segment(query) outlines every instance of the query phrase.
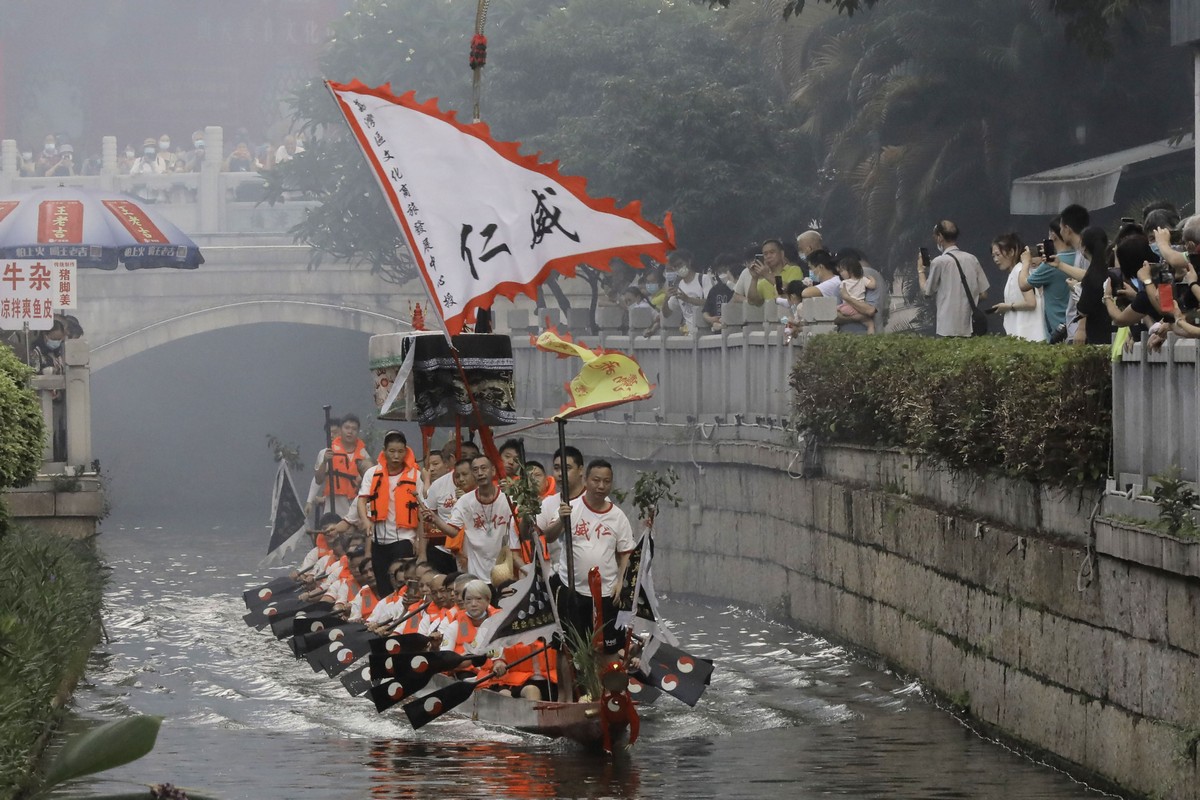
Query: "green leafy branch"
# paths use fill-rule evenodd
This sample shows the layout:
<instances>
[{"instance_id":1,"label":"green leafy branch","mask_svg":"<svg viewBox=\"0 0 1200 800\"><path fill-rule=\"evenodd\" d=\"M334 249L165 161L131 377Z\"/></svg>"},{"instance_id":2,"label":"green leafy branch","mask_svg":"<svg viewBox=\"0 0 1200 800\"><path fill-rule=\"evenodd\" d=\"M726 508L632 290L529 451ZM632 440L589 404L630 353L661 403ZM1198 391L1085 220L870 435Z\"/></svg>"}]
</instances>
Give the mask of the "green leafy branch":
<instances>
[{"instance_id":1,"label":"green leafy branch","mask_svg":"<svg viewBox=\"0 0 1200 800\"><path fill-rule=\"evenodd\" d=\"M677 508L683 500L675 491L674 487L678 480L678 475L673 468L668 468L664 474L654 471L638 471L633 491L633 500L640 520L644 521L651 529L660 511L660 506L665 502Z\"/></svg>"},{"instance_id":2,"label":"green leafy branch","mask_svg":"<svg viewBox=\"0 0 1200 800\"><path fill-rule=\"evenodd\" d=\"M290 468L298 471L303 468L303 463L299 456L299 450L297 446L285 442L272 434L266 434L268 445L273 453L274 461L285 461Z\"/></svg>"}]
</instances>

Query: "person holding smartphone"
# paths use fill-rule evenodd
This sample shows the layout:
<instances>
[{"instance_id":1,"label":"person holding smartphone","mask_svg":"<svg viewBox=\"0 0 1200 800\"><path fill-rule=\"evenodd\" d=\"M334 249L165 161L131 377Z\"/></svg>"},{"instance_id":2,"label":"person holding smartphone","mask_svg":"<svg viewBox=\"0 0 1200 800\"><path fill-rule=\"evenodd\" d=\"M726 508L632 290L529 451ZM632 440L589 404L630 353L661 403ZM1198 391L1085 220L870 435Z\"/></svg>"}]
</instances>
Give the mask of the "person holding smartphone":
<instances>
[{"instance_id":1,"label":"person holding smartphone","mask_svg":"<svg viewBox=\"0 0 1200 800\"><path fill-rule=\"evenodd\" d=\"M671 253L668 260L669 267L675 274L675 280L668 283L667 298L668 309L677 310L681 313L683 320L681 332L686 333L696 329L699 308L703 307L711 285L705 275L695 272L692 255L688 250L678 249Z\"/></svg>"},{"instance_id":2,"label":"person holding smartphone","mask_svg":"<svg viewBox=\"0 0 1200 800\"><path fill-rule=\"evenodd\" d=\"M936 309L935 334L939 337L972 337L973 306L982 305L986 299L989 283L977 257L958 248L959 228L951 220L942 220L935 225L933 239L941 255L931 259L924 252L919 255L917 266L918 284L923 295L935 297Z\"/></svg>"},{"instance_id":3,"label":"person holding smartphone","mask_svg":"<svg viewBox=\"0 0 1200 800\"><path fill-rule=\"evenodd\" d=\"M762 244L761 259L756 258L749 267L752 277L749 282L747 302L756 306L762 306L764 302L773 303L780 295L776 283L777 275L784 286L794 280L803 280L805 276L802 268L795 264L788 262L782 241L775 239L769 239Z\"/></svg>"}]
</instances>

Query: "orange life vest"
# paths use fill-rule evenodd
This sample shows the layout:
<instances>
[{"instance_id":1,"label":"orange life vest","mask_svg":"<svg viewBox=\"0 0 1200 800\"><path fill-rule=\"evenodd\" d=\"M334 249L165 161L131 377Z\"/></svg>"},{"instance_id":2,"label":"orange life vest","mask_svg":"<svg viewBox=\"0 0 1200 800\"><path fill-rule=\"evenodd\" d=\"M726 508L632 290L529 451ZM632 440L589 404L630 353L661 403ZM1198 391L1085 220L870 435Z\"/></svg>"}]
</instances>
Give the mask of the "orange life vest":
<instances>
[{"instance_id":1,"label":"orange life vest","mask_svg":"<svg viewBox=\"0 0 1200 800\"><path fill-rule=\"evenodd\" d=\"M358 595L361 600L360 612L363 619L368 618L378 603L379 599L369 585L362 587Z\"/></svg>"},{"instance_id":2,"label":"orange life vest","mask_svg":"<svg viewBox=\"0 0 1200 800\"><path fill-rule=\"evenodd\" d=\"M454 652L464 655L466 646L474 641L478 630L478 625L472 620L468 614L464 611L459 615L457 627L457 635L454 648ZM499 610L489 605L484 620Z\"/></svg>"},{"instance_id":3,"label":"orange life vest","mask_svg":"<svg viewBox=\"0 0 1200 800\"><path fill-rule=\"evenodd\" d=\"M388 473L386 459L382 453L379 458L379 466L373 476L368 497L369 508L373 521L378 522L386 521L390 508L395 507L395 525L401 529L417 529L419 518L418 510L420 506L417 491L417 483L420 477L411 448L406 451L400 475L394 493L389 493L387 489L391 477Z\"/></svg>"},{"instance_id":4,"label":"orange life vest","mask_svg":"<svg viewBox=\"0 0 1200 800\"><path fill-rule=\"evenodd\" d=\"M547 650L529 660L511 667L504 676L496 679L502 685L512 687L522 686L531 679L542 680L548 679L551 683L557 683L556 654L551 650ZM507 663L512 663L529 654L534 650L543 646L544 642L540 640L536 645L515 644L503 649L502 658Z\"/></svg>"},{"instance_id":5,"label":"orange life vest","mask_svg":"<svg viewBox=\"0 0 1200 800\"><path fill-rule=\"evenodd\" d=\"M556 494L556 481L554 476L547 475L545 479L545 487L541 496L544 499L553 495Z\"/></svg>"},{"instance_id":6,"label":"orange life vest","mask_svg":"<svg viewBox=\"0 0 1200 800\"><path fill-rule=\"evenodd\" d=\"M357 496L359 487L357 462L360 458L365 457L365 444L361 439L357 440L353 452L349 452L343 447L341 437L333 440L331 447L332 459L329 467L333 472L333 488L334 494L352 499ZM329 483L327 479L325 486Z\"/></svg>"}]
</instances>

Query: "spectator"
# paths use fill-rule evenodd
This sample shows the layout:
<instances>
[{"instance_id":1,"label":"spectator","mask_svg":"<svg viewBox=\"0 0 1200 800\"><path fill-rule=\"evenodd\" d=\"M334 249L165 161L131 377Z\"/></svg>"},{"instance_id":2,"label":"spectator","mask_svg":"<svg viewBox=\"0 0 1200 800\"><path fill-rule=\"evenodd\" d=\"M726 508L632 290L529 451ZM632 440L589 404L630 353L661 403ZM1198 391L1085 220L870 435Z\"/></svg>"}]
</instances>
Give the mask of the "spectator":
<instances>
[{"instance_id":1,"label":"spectator","mask_svg":"<svg viewBox=\"0 0 1200 800\"><path fill-rule=\"evenodd\" d=\"M32 151L21 151L18 166L19 177L33 177L37 175L37 162L34 160Z\"/></svg>"},{"instance_id":2,"label":"spectator","mask_svg":"<svg viewBox=\"0 0 1200 800\"><path fill-rule=\"evenodd\" d=\"M976 257L958 248L957 243L959 232L957 225L948 219L936 224L934 231L934 242L941 254L931 261L928 277L922 258L917 258L918 285L924 295L936 297L936 315L935 332L938 337L970 337L973 333L972 316L973 308L986 299L989 283Z\"/></svg>"},{"instance_id":3,"label":"spectator","mask_svg":"<svg viewBox=\"0 0 1200 800\"><path fill-rule=\"evenodd\" d=\"M253 157L246 142L240 140L224 165L224 171L229 172L252 172L257 171Z\"/></svg>"},{"instance_id":4,"label":"spectator","mask_svg":"<svg viewBox=\"0 0 1200 800\"><path fill-rule=\"evenodd\" d=\"M763 243L761 255L762 259L757 259L750 265L750 272L755 280L750 280L746 299L751 304L757 306L772 302L783 293L779 289L793 280L803 280L804 272L798 265L789 262L785 255L785 250L782 242L776 239L771 239Z\"/></svg>"},{"instance_id":5,"label":"spectator","mask_svg":"<svg viewBox=\"0 0 1200 800\"><path fill-rule=\"evenodd\" d=\"M53 163L49 165L43 174L48 177L68 177L77 175L74 160L74 150L72 145L68 144L64 144L58 150L56 159L52 159Z\"/></svg>"},{"instance_id":6,"label":"spectator","mask_svg":"<svg viewBox=\"0 0 1200 800\"><path fill-rule=\"evenodd\" d=\"M1114 276L1110 276L1103 289L1102 302L1114 324L1119 327L1134 326L1149 318L1155 321L1162 319L1157 291L1153 291L1151 265L1156 259L1146 237L1140 233L1134 233L1120 239L1115 250L1117 264L1124 282L1136 291L1131 302L1125 307L1119 307L1116 297L1117 289L1114 284Z\"/></svg>"},{"instance_id":7,"label":"spectator","mask_svg":"<svg viewBox=\"0 0 1200 800\"><path fill-rule=\"evenodd\" d=\"M53 374L60 374L64 371L63 350L63 342L67 337L67 327L61 319L55 318L50 329L37 334L31 345L29 353L29 366L38 374L48 375Z\"/></svg>"},{"instance_id":8,"label":"spectator","mask_svg":"<svg viewBox=\"0 0 1200 800\"><path fill-rule=\"evenodd\" d=\"M1009 336L1034 341L1046 341L1046 322L1038 291L1032 288L1024 290L1020 288L1021 269L1016 267L1021 263L1020 256L1024 248L1017 233L1007 233L997 237L992 243L991 250L993 262L1007 278L1003 292L1003 302L994 305L989 313L1002 314L1005 333Z\"/></svg>"},{"instance_id":9,"label":"spectator","mask_svg":"<svg viewBox=\"0 0 1200 800\"><path fill-rule=\"evenodd\" d=\"M750 268L761 255L758 244L754 244L746 251L742 260L742 271L738 277L733 288L734 293L733 302L747 302L750 286L756 279Z\"/></svg>"},{"instance_id":10,"label":"spectator","mask_svg":"<svg viewBox=\"0 0 1200 800\"><path fill-rule=\"evenodd\" d=\"M188 172L199 172L204 162L206 150L203 130L198 130L193 132L192 137L192 150L188 158Z\"/></svg>"},{"instance_id":11,"label":"spectator","mask_svg":"<svg viewBox=\"0 0 1200 800\"><path fill-rule=\"evenodd\" d=\"M780 320L784 327L785 342L790 342L804 326L802 311L803 294L806 288L805 281L795 280L788 283L785 287L786 303L784 316Z\"/></svg>"},{"instance_id":12,"label":"spectator","mask_svg":"<svg viewBox=\"0 0 1200 800\"><path fill-rule=\"evenodd\" d=\"M1080 235L1082 253L1088 264L1082 275L1076 274L1072 276L1079 280L1081 288L1077 308L1078 321L1072 342L1078 344L1111 344L1112 334L1112 323L1104 307L1103 295L1109 272L1107 259L1109 255L1108 237L1104 230L1097 226L1089 226ZM1059 267L1065 271L1076 268Z\"/></svg>"},{"instance_id":13,"label":"spectator","mask_svg":"<svg viewBox=\"0 0 1200 800\"><path fill-rule=\"evenodd\" d=\"M886 325L885 281L882 275L871 266L865 254L854 248L844 248L840 251L839 256L851 256L858 259L862 267L864 278L870 278L874 283L873 287L867 288L864 300L849 298L839 289L840 301L854 307L857 312L871 319L876 333L881 333ZM864 323L839 314L834 320L840 333L864 334L868 332L868 326Z\"/></svg>"},{"instance_id":14,"label":"spectator","mask_svg":"<svg viewBox=\"0 0 1200 800\"><path fill-rule=\"evenodd\" d=\"M724 305L734 299L734 288L744 269L736 255L726 253L718 256L712 268L713 280L702 310L703 319L708 323L713 331L721 331L721 317Z\"/></svg>"},{"instance_id":15,"label":"spectator","mask_svg":"<svg viewBox=\"0 0 1200 800\"><path fill-rule=\"evenodd\" d=\"M277 164L292 160L296 154L304 152L304 148L295 135L289 134L284 137L283 144L276 149L274 157L274 163Z\"/></svg>"},{"instance_id":16,"label":"spectator","mask_svg":"<svg viewBox=\"0 0 1200 800\"><path fill-rule=\"evenodd\" d=\"M876 280L864 276L862 264L857 257L851 255L839 258L837 266L840 281L838 287L838 298L843 301L837 310L838 316L850 321L865 324L866 333L873 334L875 330L873 316L861 313L849 300L866 303L866 292L877 288Z\"/></svg>"},{"instance_id":17,"label":"spectator","mask_svg":"<svg viewBox=\"0 0 1200 800\"><path fill-rule=\"evenodd\" d=\"M1035 288L1043 291L1043 305L1048 340L1054 343L1065 341L1068 333L1067 324L1067 310L1071 297L1071 291L1065 274L1032 250L1027 250L1030 255L1028 262L1022 256L1023 268L1020 289ZM1073 204L1064 209L1061 215L1050 222L1049 236L1056 251L1063 250L1062 256L1054 255L1081 269L1087 270L1079 254L1079 233L1090 225L1090 214L1081 205Z\"/></svg>"},{"instance_id":18,"label":"spectator","mask_svg":"<svg viewBox=\"0 0 1200 800\"><path fill-rule=\"evenodd\" d=\"M817 230L809 230L796 236L796 246L801 266L808 267L808 259L811 254L817 250L824 249L823 237ZM811 278L813 277L811 268L806 270Z\"/></svg>"},{"instance_id":19,"label":"spectator","mask_svg":"<svg viewBox=\"0 0 1200 800\"><path fill-rule=\"evenodd\" d=\"M175 153L171 151L171 141L168 135L164 133L159 138L157 143L158 149L158 155L162 160L164 164L164 172L176 172L175 167L178 157Z\"/></svg>"},{"instance_id":20,"label":"spectator","mask_svg":"<svg viewBox=\"0 0 1200 800\"><path fill-rule=\"evenodd\" d=\"M823 296L841 300L840 286L842 281L837 271L837 262L833 255L828 250L817 250L810 254L808 259L810 265L814 270L816 284L804 288L802 296L806 298Z\"/></svg>"},{"instance_id":21,"label":"spectator","mask_svg":"<svg viewBox=\"0 0 1200 800\"><path fill-rule=\"evenodd\" d=\"M165 170L165 162L159 157L156 141L152 138L146 138L143 143L142 155L135 159L130 169L130 175L162 174Z\"/></svg>"},{"instance_id":22,"label":"spectator","mask_svg":"<svg viewBox=\"0 0 1200 800\"><path fill-rule=\"evenodd\" d=\"M686 333L696 329L697 310L704 305L708 292L711 287L705 275L696 272L693 266L693 257L689 251L679 249L671 253L668 263L674 273L674 281L670 280L671 272L668 272L667 305L668 310L677 310L681 313L683 320L681 331Z\"/></svg>"},{"instance_id":23,"label":"spectator","mask_svg":"<svg viewBox=\"0 0 1200 800\"><path fill-rule=\"evenodd\" d=\"M137 154L132 144L128 144L121 155L119 155L117 163L117 170L119 174L126 175L131 174L132 167L137 158Z\"/></svg>"},{"instance_id":24,"label":"spectator","mask_svg":"<svg viewBox=\"0 0 1200 800\"><path fill-rule=\"evenodd\" d=\"M36 172L37 176L44 176L49 169L58 162L57 153L57 142L53 134L45 136L43 151L39 155L36 165Z\"/></svg>"}]
</instances>

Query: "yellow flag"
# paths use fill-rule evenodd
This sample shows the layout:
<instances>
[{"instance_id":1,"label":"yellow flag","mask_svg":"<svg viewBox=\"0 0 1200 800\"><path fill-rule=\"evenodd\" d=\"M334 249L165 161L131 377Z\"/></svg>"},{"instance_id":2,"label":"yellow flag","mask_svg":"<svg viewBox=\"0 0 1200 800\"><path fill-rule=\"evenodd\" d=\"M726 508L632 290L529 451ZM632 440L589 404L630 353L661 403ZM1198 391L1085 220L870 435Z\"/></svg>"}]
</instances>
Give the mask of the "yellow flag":
<instances>
[{"instance_id":1,"label":"yellow flag","mask_svg":"<svg viewBox=\"0 0 1200 800\"><path fill-rule=\"evenodd\" d=\"M531 339L538 349L558 354L562 357L579 357L585 362L580 373L567 384L568 399L554 419L563 419L652 396L654 388L648 381L637 362L631 357L618 351L608 350L593 350L579 343L560 337L553 328Z\"/></svg>"}]
</instances>

